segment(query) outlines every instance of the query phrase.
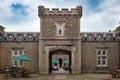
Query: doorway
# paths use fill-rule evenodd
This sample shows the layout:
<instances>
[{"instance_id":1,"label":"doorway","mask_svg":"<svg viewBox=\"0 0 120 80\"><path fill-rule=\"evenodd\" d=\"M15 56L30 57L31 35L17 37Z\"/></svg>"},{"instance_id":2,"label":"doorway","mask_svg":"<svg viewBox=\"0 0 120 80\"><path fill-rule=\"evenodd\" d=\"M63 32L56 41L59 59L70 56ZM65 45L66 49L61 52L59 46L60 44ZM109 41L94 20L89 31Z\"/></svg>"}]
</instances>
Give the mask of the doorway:
<instances>
[{"instance_id":1,"label":"doorway","mask_svg":"<svg viewBox=\"0 0 120 80\"><path fill-rule=\"evenodd\" d=\"M59 58L59 66L61 69L62 65L62 58Z\"/></svg>"},{"instance_id":2,"label":"doorway","mask_svg":"<svg viewBox=\"0 0 120 80\"><path fill-rule=\"evenodd\" d=\"M59 50L50 51L49 54L49 73L71 73L71 52L70 51L64 50L59 49Z\"/></svg>"}]
</instances>

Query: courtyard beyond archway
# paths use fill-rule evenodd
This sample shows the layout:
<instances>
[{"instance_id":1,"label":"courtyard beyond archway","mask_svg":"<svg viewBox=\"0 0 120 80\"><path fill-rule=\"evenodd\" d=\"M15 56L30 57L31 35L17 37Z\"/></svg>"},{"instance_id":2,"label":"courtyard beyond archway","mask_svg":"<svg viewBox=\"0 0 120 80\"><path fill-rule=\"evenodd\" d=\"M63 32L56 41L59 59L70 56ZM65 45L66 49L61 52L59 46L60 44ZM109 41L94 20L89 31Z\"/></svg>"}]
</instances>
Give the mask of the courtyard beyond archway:
<instances>
[{"instance_id":1,"label":"courtyard beyond archway","mask_svg":"<svg viewBox=\"0 0 120 80\"><path fill-rule=\"evenodd\" d=\"M59 50L54 50L49 52L49 73L70 73L71 71L71 52L70 51L58 49Z\"/></svg>"}]
</instances>

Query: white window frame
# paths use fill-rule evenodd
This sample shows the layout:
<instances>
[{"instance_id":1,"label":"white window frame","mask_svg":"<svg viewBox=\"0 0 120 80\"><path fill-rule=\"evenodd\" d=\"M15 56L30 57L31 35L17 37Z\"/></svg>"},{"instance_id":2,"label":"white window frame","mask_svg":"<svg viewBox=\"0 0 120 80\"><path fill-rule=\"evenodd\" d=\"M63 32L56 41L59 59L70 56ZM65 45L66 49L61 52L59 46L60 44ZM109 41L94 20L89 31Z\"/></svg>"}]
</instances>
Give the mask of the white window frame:
<instances>
[{"instance_id":1,"label":"white window frame","mask_svg":"<svg viewBox=\"0 0 120 80\"><path fill-rule=\"evenodd\" d=\"M101 66L101 57L97 57L97 66ZM100 65L99 63L100 60ZM98 60L98 58L99 58L99 59Z\"/></svg>"},{"instance_id":2,"label":"white window frame","mask_svg":"<svg viewBox=\"0 0 120 80\"><path fill-rule=\"evenodd\" d=\"M12 60L12 63L15 68L17 65L17 60ZM16 66L15 64L16 61Z\"/></svg>"},{"instance_id":3,"label":"white window frame","mask_svg":"<svg viewBox=\"0 0 120 80\"><path fill-rule=\"evenodd\" d=\"M107 57L104 59L103 58L102 56L102 66L107 66ZM105 59L105 64L103 64L103 59L104 61Z\"/></svg>"},{"instance_id":4,"label":"white window frame","mask_svg":"<svg viewBox=\"0 0 120 80\"><path fill-rule=\"evenodd\" d=\"M19 67L23 66L23 60L21 65L20 62L21 60L12 60L13 62L13 66L15 67ZM16 65L15 66L15 61L16 61Z\"/></svg>"},{"instance_id":5,"label":"white window frame","mask_svg":"<svg viewBox=\"0 0 120 80\"><path fill-rule=\"evenodd\" d=\"M19 60L18 61L18 65L20 68L23 64L23 61ZM22 62L22 64L19 63Z\"/></svg>"},{"instance_id":6,"label":"white window frame","mask_svg":"<svg viewBox=\"0 0 120 80\"><path fill-rule=\"evenodd\" d=\"M98 49L96 53L97 53L97 66L102 67L106 67L107 65L107 49ZM105 55L103 55L103 51L105 51ZM98 55L98 53L100 50L100 55ZM105 64L103 64L103 61L105 61ZM100 65L99 63L100 60ZM106 59L103 59L104 58Z\"/></svg>"},{"instance_id":7,"label":"white window frame","mask_svg":"<svg viewBox=\"0 0 120 80\"><path fill-rule=\"evenodd\" d=\"M12 51L12 53L13 57L18 56L18 52L15 50L16 51ZM16 52L16 53L15 54L15 52Z\"/></svg>"},{"instance_id":8,"label":"white window frame","mask_svg":"<svg viewBox=\"0 0 120 80\"><path fill-rule=\"evenodd\" d=\"M19 54L19 56L24 55L24 51L23 50L19 50L18 56ZM22 52L22 54L19 53Z\"/></svg>"},{"instance_id":9,"label":"white window frame","mask_svg":"<svg viewBox=\"0 0 120 80\"><path fill-rule=\"evenodd\" d=\"M24 52L24 50L15 50L11 50L11 54L13 54L11 56L12 58L18 56L20 56L20 52L21 51L23 53L21 55L24 55L25 50ZM18 66L19 67L23 66L24 64L23 60L22 63L22 65L20 63L21 60L16 60L12 60L12 63L14 67ZM17 55L15 55L15 52L17 51ZM15 61L16 61L16 65L15 66Z\"/></svg>"}]
</instances>

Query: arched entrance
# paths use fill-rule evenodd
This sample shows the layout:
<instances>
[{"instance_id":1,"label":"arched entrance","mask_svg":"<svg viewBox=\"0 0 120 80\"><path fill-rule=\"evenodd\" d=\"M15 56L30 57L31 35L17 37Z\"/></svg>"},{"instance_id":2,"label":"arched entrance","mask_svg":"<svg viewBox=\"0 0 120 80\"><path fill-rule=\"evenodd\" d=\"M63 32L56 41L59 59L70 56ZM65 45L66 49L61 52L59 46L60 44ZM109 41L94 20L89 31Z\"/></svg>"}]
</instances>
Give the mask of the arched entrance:
<instances>
[{"instance_id":1,"label":"arched entrance","mask_svg":"<svg viewBox=\"0 0 120 80\"><path fill-rule=\"evenodd\" d=\"M49 73L53 72L56 73L70 73L71 71L71 52L67 50L57 49L59 50L54 50L49 52Z\"/></svg>"}]
</instances>

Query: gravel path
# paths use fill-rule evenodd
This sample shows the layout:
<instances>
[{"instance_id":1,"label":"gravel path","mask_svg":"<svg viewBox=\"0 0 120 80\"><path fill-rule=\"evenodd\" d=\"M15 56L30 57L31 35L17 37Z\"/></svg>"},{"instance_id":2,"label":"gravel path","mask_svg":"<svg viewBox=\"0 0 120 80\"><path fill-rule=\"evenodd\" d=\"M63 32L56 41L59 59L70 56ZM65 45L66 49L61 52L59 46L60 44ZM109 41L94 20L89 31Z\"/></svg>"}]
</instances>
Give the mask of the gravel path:
<instances>
[{"instance_id":1,"label":"gravel path","mask_svg":"<svg viewBox=\"0 0 120 80\"><path fill-rule=\"evenodd\" d=\"M120 80L120 78L111 78L111 75L107 74L87 74L73 75L64 74L60 74L54 75L56 74L48 75L41 75L43 76L39 75L40 76L33 74L32 74L30 78L14 78L4 79L0 78L0 80Z\"/></svg>"}]
</instances>

